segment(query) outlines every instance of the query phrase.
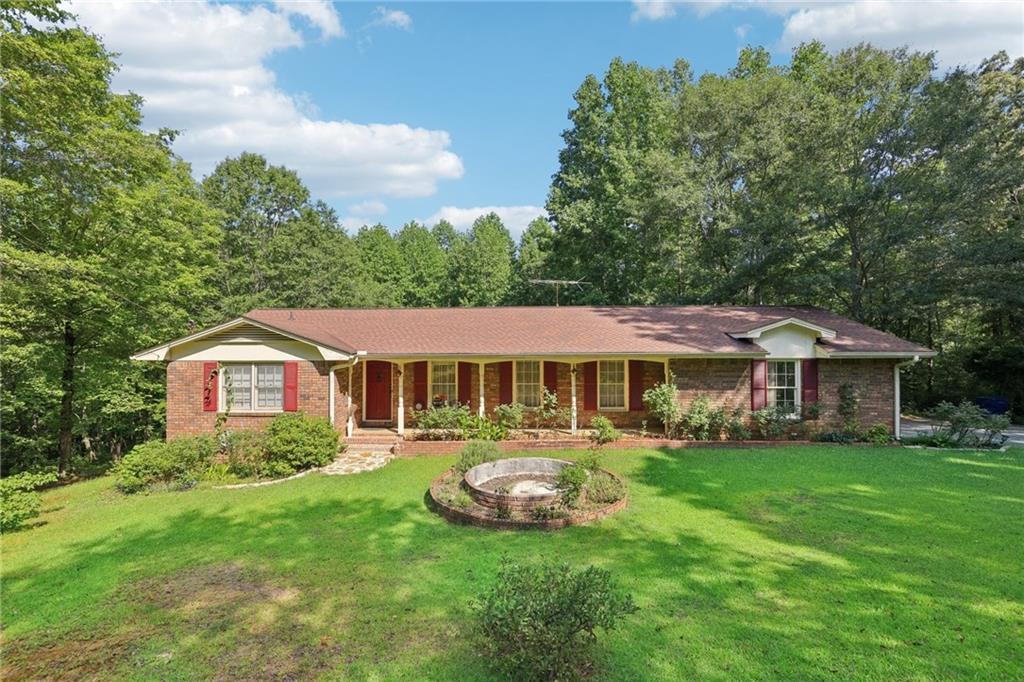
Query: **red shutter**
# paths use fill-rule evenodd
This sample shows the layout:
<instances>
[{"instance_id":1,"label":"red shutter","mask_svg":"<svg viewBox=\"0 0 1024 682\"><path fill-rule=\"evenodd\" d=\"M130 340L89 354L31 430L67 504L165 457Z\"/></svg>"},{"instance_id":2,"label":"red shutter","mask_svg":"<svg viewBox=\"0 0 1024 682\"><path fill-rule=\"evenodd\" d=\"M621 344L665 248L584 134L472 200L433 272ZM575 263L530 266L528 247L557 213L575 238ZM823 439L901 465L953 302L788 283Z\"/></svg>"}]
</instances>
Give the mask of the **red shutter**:
<instances>
[{"instance_id":1,"label":"red shutter","mask_svg":"<svg viewBox=\"0 0 1024 682\"><path fill-rule=\"evenodd\" d=\"M628 368L629 382L629 403L628 408L632 411L639 411L643 410L643 362L638 360L630 360Z\"/></svg>"},{"instance_id":2,"label":"red shutter","mask_svg":"<svg viewBox=\"0 0 1024 682\"><path fill-rule=\"evenodd\" d=\"M218 363L214 362L204 362L202 368L202 403L203 411L218 411Z\"/></svg>"},{"instance_id":3,"label":"red shutter","mask_svg":"<svg viewBox=\"0 0 1024 682\"><path fill-rule=\"evenodd\" d=\"M557 393L557 383L558 363L550 361L543 361L543 382L546 389L551 393Z\"/></svg>"},{"instance_id":4,"label":"red shutter","mask_svg":"<svg viewBox=\"0 0 1024 682\"><path fill-rule=\"evenodd\" d=\"M755 359L751 361L752 374L751 375L751 410L756 411L766 407L767 403L767 360Z\"/></svg>"},{"instance_id":5,"label":"red shutter","mask_svg":"<svg viewBox=\"0 0 1024 682\"><path fill-rule=\"evenodd\" d=\"M472 363L459 362L457 371L458 389L458 402L463 405L467 405L471 403L471 375Z\"/></svg>"},{"instance_id":6,"label":"red shutter","mask_svg":"<svg viewBox=\"0 0 1024 682\"><path fill-rule=\"evenodd\" d=\"M583 372L583 379L584 397L583 404L585 410L597 410L597 361L582 364Z\"/></svg>"},{"instance_id":7,"label":"red shutter","mask_svg":"<svg viewBox=\"0 0 1024 682\"><path fill-rule=\"evenodd\" d=\"M499 404L509 404L513 402L513 361L499 362Z\"/></svg>"},{"instance_id":8,"label":"red shutter","mask_svg":"<svg viewBox=\"0 0 1024 682\"><path fill-rule=\"evenodd\" d=\"M283 393L283 409L287 412L295 412L298 408L298 362L284 362Z\"/></svg>"},{"instance_id":9,"label":"red shutter","mask_svg":"<svg viewBox=\"0 0 1024 682\"><path fill-rule=\"evenodd\" d=\"M414 406L418 406L417 409L425 409L429 406L427 392L428 394L428 366L427 361L413 362L413 394Z\"/></svg>"},{"instance_id":10,"label":"red shutter","mask_svg":"<svg viewBox=\"0 0 1024 682\"><path fill-rule=\"evenodd\" d=\"M802 404L810 404L818 402L818 363L817 359L806 359L801 361Z\"/></svg>"}]
</instances>

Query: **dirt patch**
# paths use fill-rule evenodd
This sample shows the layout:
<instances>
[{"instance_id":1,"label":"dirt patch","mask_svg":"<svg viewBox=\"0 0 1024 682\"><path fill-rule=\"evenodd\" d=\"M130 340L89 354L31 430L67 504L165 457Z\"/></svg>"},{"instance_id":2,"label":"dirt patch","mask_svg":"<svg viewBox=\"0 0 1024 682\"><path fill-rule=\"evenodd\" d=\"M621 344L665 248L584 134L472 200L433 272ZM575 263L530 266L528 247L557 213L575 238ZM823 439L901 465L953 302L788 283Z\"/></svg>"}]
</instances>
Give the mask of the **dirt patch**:
<instances>
[{"instance_id":1,"label":"dirt patch","mask_svg":"<svg viewBox=\"0 0 1024 682\"><path fill-rule=\"evenodd\" d=\"M183 657L205 665L216 680L255 678L281 680L313 677L333 666L344 655L331 639L316 635L302 619L306 611L300 590L279 585L260 572L236 563L201 566L125 584L108 603L97 607L131 615L108 629L104 623L89 630L36 635L4 643L3 679L89 680L116 677L118 669L129 665L144 676L148 665L162 665ZM155 638L167 650L152 657L139 657Z\"/></svg>"}]
</instances>

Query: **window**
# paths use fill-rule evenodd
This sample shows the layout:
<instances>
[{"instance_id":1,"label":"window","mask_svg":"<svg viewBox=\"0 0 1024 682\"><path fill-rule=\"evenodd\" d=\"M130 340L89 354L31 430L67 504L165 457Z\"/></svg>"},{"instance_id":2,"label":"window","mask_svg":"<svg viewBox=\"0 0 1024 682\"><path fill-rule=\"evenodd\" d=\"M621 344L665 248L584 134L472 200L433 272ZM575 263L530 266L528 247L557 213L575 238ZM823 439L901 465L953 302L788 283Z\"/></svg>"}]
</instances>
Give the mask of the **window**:
<instances>
[{"instance_id":1,"label":"window","mask_svg":"<svg viewBox=\"0 0 1024 682\"><path fill-rule=\"evenodd\" d=\"M264 410L270 410L281 409L283 405L283 365L256 365L256 371L257 380L255 388L257 409Z\"/></svg>"},{"instance_id":2,"label":"window","mask_svg":"<svg viewBox=\"0 0 1024 682\"><path fill-rule=\"evenodd\" d=\"M605 361L601 360L598 367L598 409L625 409L625 388L626 382L624 361Z\"/></svg>"},{"instance_id":3,"label":"window","mask_svg":"<svg viewBox=\"0 0 1024 682\"><path fill-rule=\"evenodd\" d=\"M768 361L767 397L769 406L779 408L787 412L795 413L799 407L798 375L797 362L793 361Z\"/></svg>"},{"instance_id":4,"label":"window","mask_svg":"<svg viewBox=\"0 0 1024 682\"><path fill-rule=\"evenodd\" d=\"M456 363L442 363L432 363L432 370L431 393L432 401L435 405L446 404L454 404L457 400L457 374Z\"/></svg>"},{"instance_id":5,"label":"window","mask_svg":"<svg viewBox=\"0 0 1024 682\"><path fill-rule=\"evenodd\" d=\"M541 403L541 361L516 361L515 388L516 400L526 407L539 407Z\"/></svg>"},{"instance_id":6,"label":"window","mask_svg":"<svg viewBox=\"0 0 1024 682\"><path fill-rule=\"evenodd\" d=\"M221 375L221 409L227 411L280 411L283 407L283 379L284 369L283 364L236 364L224 366Z\"/></svg>"}]
</instances>

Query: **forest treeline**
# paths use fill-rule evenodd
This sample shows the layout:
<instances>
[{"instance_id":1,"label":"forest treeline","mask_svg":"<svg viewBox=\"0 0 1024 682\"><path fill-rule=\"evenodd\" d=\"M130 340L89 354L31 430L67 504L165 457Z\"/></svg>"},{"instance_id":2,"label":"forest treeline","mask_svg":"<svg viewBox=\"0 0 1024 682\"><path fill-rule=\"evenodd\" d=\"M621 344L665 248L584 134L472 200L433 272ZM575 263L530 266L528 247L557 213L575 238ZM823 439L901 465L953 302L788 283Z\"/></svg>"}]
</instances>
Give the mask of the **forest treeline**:
<instances>
[{"instance_id":1,"label":"forest treeline","mask_svg":"<svg viewBox=\"0 0 1024 682\"><path fill-rule=\"evenodd\" d=\"M684 61L660 70L614 60L603 78L588 76L577 91L546 210L515 242L497 215L484 215L465 233L448 224L368 225L348 234L331 207L311 195L298 174L254 153L226 159L198 183L173 149L175 130L145 131L140 97L110 90L116 62L97 37L76 26L57 4L43 2L2 5L2 95L0 355L3 370L0 409L4 473L60 462L63 471L75 467L77 458L115 456L140 440L162 434L164 403L163 368L127 360L131 352L262 306L461 306L553 303L554 291L528 283L531 278L583 279L587 286L562 290L563 304L815 304L939 349L939 358L909 370L904 397L918 406L985 393L1005 394L1024 405L1024 62L997 54L976 68L938 72L932 55L861 46L832 55L815 43L796 48L789 63L773 66L765 49L745 49L732 71L695 77Z\"/></svg>"}]
</instances>

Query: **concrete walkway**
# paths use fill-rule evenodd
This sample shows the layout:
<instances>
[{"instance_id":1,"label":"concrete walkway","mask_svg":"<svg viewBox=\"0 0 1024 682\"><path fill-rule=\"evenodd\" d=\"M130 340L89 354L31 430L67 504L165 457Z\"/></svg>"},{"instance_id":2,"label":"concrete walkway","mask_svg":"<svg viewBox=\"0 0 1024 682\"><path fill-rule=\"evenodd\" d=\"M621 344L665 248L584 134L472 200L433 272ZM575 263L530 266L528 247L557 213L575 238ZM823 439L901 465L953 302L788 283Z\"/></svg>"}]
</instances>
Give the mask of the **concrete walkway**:
<instances>
[{"instance_id":1,"label":"concrete walkway","mask_svg":"<svg viewBox=\"0 0 1024 682\"><path fill-rule=\"evenodd\" d=\"M918 435L930 435L937 424L937 422L928 419L903 415L901 418L901 437L908 437ZM1024 426L1016 425L1011 425L1003 433L1008 436L1007 444L1018 446L1024 445Z\"/></svg>"},{"instance_id":2,"label":"concrete walkway","mask_svg":"<svg viewBox=\"0 0 1024 682\"><path fill-rule=\"evenodd\" d=\"M378 448L360 447L356 445L349 445L348 449L336 458L334 462L320 469L321 473L329 475L346 475L371 471L383 467L395 456L390 452Z\"/></svg>"}]
</instances>

